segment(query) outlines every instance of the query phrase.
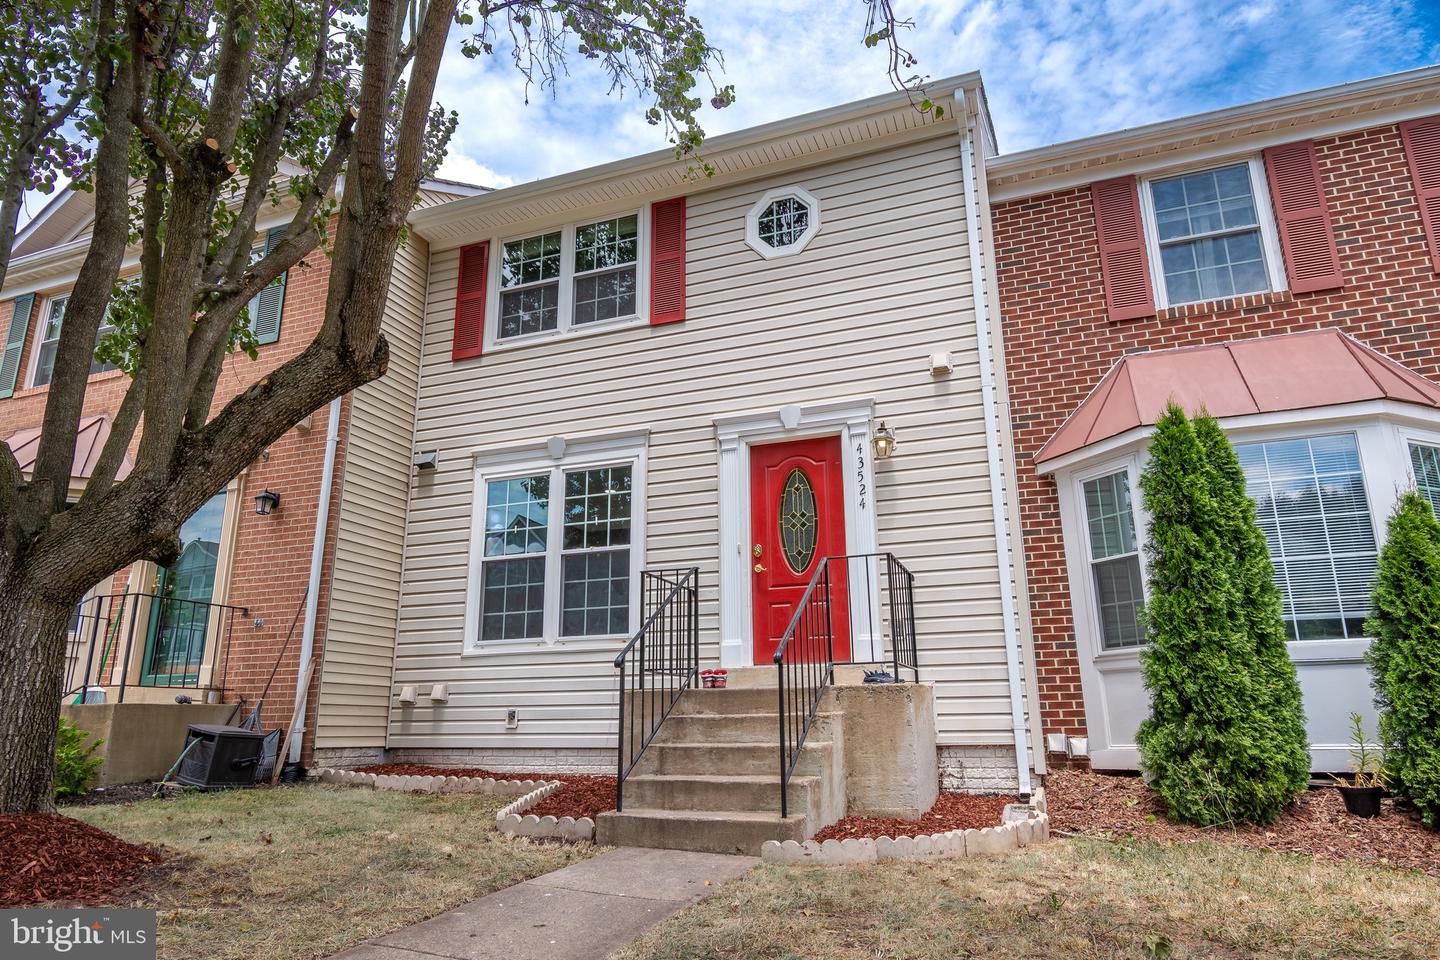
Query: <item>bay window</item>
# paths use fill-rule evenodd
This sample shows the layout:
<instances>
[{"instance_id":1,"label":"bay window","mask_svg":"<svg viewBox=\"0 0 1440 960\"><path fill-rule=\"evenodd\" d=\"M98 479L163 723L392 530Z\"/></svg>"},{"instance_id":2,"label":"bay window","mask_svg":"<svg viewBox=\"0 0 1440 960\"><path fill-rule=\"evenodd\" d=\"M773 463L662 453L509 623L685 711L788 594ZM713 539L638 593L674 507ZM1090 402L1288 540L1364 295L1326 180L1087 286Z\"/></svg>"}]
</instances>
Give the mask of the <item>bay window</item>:
<instances>
[{"instance_id":1,"label":"bay window","mask_svg":"<svg viewBox=\"0 0 1440 960\"><path fill-rule=\"evenodd\" d=\"M1418 492L1427 499L1437 516L1440 517L1440 447L1419 442L1410 442L1409 449L1414 482Z\"/></svg>"},{"instance_id":2,"label":"bay window","mask_svg":"<svg viewBox=\"0 0 1440 960\"><path fill-rule=\"evenodd\" d=\"M1377 546L1356 435L1342 434L1236 444L1236 451L1246 475L1248 492L1256 506L1257 521L1265 533L1284 607L1283 614L1291 640L1362 638L1377 566Z\"/></svg>"},{"instance_id":3,"label":"bay window","mask_svg":"<svg viewBox=\"0 0 1440 960\"><path fill-rule=\"evenodd\" d=\"M1113 649L1140 645L1144 639L1137 615L1144 598L1139 553L1128 471L1123 470L1085 481L1082 485L1090 561L1102 648Z\"/></svg>"},{"instance_id":4,"label":"bay window","mask_svg":"<svg viewBox=\"0 0 1440 960\"><path fill-rule=\"evenodd\" d=\"M644 518L637 492L643 491L644 441L624 439L578 443L558 460L519 452L477 460L475 519L472 528L470 590L466 626L466 648L475 653L501 645L547 643L584 639L617 639L631 636L638 602L640 556L636 547Z\"/></svg>"}]
</instances>

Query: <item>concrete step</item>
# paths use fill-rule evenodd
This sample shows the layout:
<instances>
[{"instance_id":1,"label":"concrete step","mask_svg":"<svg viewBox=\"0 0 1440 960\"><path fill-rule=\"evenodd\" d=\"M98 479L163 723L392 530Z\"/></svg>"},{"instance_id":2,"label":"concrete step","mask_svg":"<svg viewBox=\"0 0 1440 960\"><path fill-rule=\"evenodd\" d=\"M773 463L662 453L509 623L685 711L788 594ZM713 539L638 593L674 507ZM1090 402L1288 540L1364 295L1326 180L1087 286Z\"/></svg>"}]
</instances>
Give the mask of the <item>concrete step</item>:
<instances>
[{"instance_id":1,"label":"concrete step","mask_svg":"<svg viewBox=\"0 0 1440 960\"><path fill-rule=\"evenodd\" d=\"M806 816L795 814L782 819L777 812L731 811L675 811L640 807L627 802L624 812L602 812L597 819L597 843L609 846L634 846L756 856L765 840L806 840L810 835Z\"/></svg>"},{"instance_id":2,"label":"concrete step","mask_svg":"<svg viewBox=\"0 0 1440 960\"><path fill-rule=\"evenodd\" d=\"M764 712L731 714L715 713L672 713L662 725L654 743L767 743L778 753L779 728L778 713ZM826 712L818 714L807 738L826 738L831 723L838 721L838 713Z\"/></svg>"},{"instance_id":3,"label":"concrete step","mask_svg":"<svg viewBox=\"0 0 1440 960\"><path fill-rule=\"evenodd\" d=\"M780 813L780 787L778 774L765 775L736 775L664 774L632 775L624 781L625 804L645 808L675 811L739 811ZM823 784L821 776L792 776L789 786L789 813L819 815Z\"/></svg>"},{"instance_id":4,"label":"concrete step","mask_svg":"<svg viewBox=\"0 0 1440 960\"><path fill-rule=\"evenodd\" d=\"M689 775L778 775L779 765L778 745L773 734L768 741L715 742L702 740L691 742L656 742L651 744L635 769L634 774ZM796 774L821 776L833 762L834 742L811 737L804 744L796 769Z\"/></svg>"},{"instance_id":5,"label":"concrete step","mask_svg":"<svg viewBox=\"0 0 1440 960\"><path fill-rule=\"evenodd\" d=\"M674 713L732 715L736 714L763 713L778 715L779 705L777 688L736 688L712 689L700 688L686 691L675 706ZM833 703L833 691L826 691L821 701L821 709L827 709L829 704Z\"/></svg>"}]
</instances>

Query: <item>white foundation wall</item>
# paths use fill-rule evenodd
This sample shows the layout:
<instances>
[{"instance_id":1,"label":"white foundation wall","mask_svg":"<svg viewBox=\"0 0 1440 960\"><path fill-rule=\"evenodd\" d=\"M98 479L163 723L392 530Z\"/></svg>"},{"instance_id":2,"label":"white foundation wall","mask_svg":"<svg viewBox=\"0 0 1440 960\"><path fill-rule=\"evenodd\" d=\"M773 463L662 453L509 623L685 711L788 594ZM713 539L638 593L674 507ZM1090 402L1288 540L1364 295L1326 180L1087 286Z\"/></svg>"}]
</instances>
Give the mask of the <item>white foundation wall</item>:
<instances>
[{"instance_id":1,"label":"white foundation wall","mask_svg":"<svg viewBox=\"0 0 1440 960\"><path fill-rule=\"evenodd\" d=\"M681 324L611 330L502 350L455 364L451 355L458 249L436 250L431 257L416 449L439 451L439 469L418 476L411 493L388 737L392 758L423 749L433 762L453 751L474 766L489 752L613 751L617 708L615 658L621 642L574 641L513 652L465 653L463 642L475 449L497 450L547 439L648 429L647 537L641 548L645 567L699 566L702 666L715 666L718 654L718 571L719 543L716 417L852 398L873 398L875 416L899 432L898 455L874 465L879 550L892 551L914 572L921 678L934 683L940 744L986 747L1013 742L964 219L959 134L950 125L935 125L854 156L746 183L701 182L687 200L687 319ZM745 214L767 189L801 185L820 200L823 226L802 254L765 261L745 243ZM395 689L447 683L449 703L398 706ZM952 353L954 372L932 377L928 357L939 350ZM505 227L503 236L525 236L559 221ZM506 710L518 710L517 727L506 729Z\"/></svg>"}]
</instances>

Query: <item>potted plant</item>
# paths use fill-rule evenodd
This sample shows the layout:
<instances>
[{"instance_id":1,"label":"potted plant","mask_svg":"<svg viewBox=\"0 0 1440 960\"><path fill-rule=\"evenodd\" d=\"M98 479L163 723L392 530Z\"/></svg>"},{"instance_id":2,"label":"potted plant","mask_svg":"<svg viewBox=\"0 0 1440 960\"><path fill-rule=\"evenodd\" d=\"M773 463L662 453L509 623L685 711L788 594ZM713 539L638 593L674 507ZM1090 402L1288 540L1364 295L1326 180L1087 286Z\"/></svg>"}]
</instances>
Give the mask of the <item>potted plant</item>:
<instances>
[{"instance_id":1,"label":"potted plant","mask_svg":"<svg viewBox=\"0 0 1440 960\"><path fill-rule=\"evenodd\" d=\"M1352 773L1348 777L1334 776L1348 812L1352 815L1364 817L1375 817L1380 815L1382 798L1386 790L1384 748L1372 747L1366 739L1362 719L1358 713L1352 713L1350 717Z\"/></svg>"}]
</instances>

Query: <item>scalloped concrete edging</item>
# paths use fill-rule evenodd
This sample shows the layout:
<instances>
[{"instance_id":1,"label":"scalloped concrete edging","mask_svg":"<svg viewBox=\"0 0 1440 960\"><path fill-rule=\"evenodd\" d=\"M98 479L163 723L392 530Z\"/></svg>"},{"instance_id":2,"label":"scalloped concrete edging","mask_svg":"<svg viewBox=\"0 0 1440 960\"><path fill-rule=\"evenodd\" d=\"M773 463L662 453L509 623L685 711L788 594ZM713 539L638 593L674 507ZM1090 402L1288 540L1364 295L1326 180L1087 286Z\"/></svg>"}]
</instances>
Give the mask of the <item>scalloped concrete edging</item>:
<instances>
[{"instance_id":1,"label":"scalloped concrete edging","mask_svg":"<svg viewBox=\"0 0 1440 960\"><path fill-rule=\"evenodd\" d=\"M540 780L498 780L491 778L445 776L384 775L328 768L322 768L313 772L312 777L322 782L402 792L445 793L473 793L503 796L523 796L553 782Z\"/></svg>"},{"instance_id":2,"label":"scalloped concrete edging","mask_svg":"<svg viewBox=\"0 0 1440 960\"><path fill-rule=\"evenodd\" d=\"M501 832L518 836L561 839L568 841L595 842L595 821L587 816L582 818L522 815L524 811L532 807L561 788L564 784L560 782L548 782L498 811L496 817L497 825Z\"/></svg>"},{"instance_id":3,"label":"scalloped concrete edging","mask_svg":"<svg viewBox=\"0 0 1440 960\"><path fill-rule=\"evenodd\" d=\"M959 830L911 837L849 838L844 840L766 841L761 848L761 862L781 864L806 863L829 866L893 861L967 857L1002 854L1049 840L1049 820L1043 788L1039 788L1030 804L1007 804L1004 822L994 827Z\"/></svg>"}]
</instances>

